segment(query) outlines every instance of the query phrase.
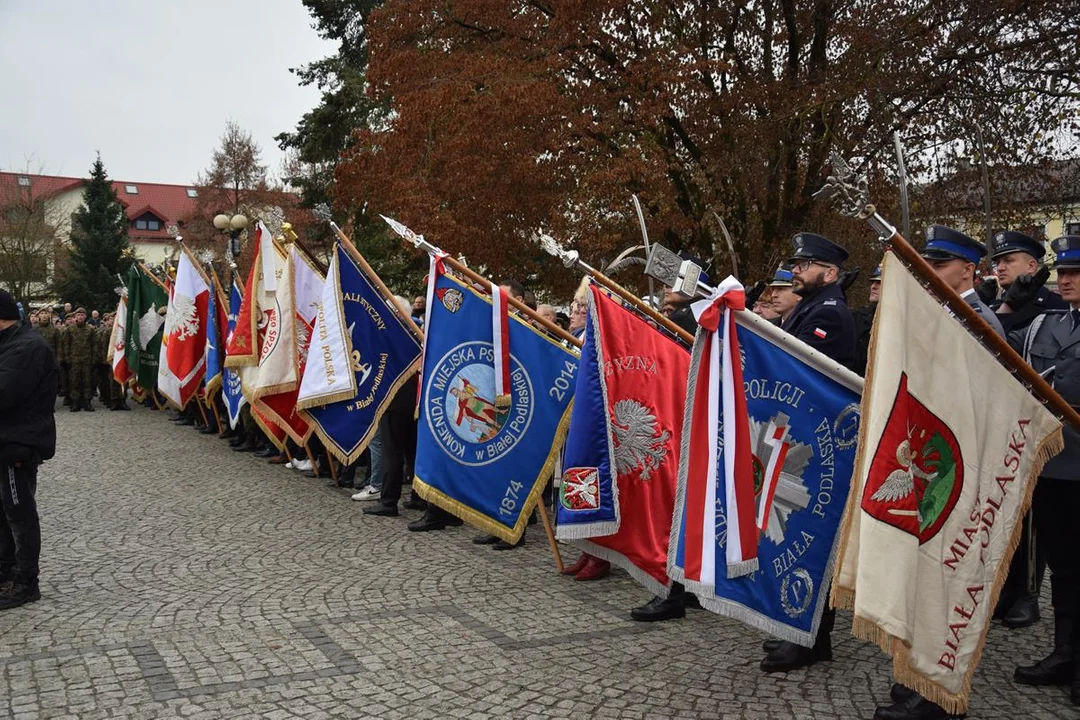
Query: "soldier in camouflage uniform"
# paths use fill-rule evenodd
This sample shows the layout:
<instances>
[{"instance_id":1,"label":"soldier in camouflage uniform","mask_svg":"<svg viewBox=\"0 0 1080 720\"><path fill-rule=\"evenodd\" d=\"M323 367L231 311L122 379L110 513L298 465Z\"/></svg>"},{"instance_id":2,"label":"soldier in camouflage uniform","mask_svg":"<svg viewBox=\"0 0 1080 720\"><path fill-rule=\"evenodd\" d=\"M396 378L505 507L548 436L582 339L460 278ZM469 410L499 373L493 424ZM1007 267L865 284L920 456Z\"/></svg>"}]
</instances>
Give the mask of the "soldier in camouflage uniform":
<instances>
[{"instance_id":1,"label":"soldier in camouflage uniform","mask_svg":"<svg viewBox=\"0 0 1080 720\"><path fill-rule=\"evenodd\" d=\"M91 402L93 388L92 373L96 352L93 328L86 323L86 309L79 308L74 312L75 322L64 331L61 343L63 361L67 364L68 378L68 398L70 402L70 411L75 412L81 410L94 411Z\"/></svg>"},{"instance_id":2,"label":"soldier in camouflage uniform","mask_svg":"<svg viewBox=\"0 0 1080 720\"><path fill-rule=\"evenodd\" d=\"M44 339L53 352L54 364L59 368L60 338L60 329L54 324L51 310L47 308L43 308L34 316L35 328ZM58 379L58 393L61 388Z\"/></svg>"}]
</instances>

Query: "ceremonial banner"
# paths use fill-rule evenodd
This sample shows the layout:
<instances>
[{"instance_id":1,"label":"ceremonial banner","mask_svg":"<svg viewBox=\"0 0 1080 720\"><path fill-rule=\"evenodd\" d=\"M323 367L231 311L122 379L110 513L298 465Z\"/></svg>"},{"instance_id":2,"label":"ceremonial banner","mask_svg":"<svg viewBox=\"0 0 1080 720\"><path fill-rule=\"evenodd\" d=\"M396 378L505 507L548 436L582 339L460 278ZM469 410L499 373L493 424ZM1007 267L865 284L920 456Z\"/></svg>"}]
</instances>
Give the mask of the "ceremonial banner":
<instances>
[{"instance_id":1,"label":"ceremonial banner","mask_svg":"<svg viewBox=\"0 0 1080 720\"><path fill-rule=\"evenodd\" d=\"M557 508L557 539L573 541L575 545L622 568L657 595L668 594L667 557L676 486L684 402L690 355L686 349L607 296L595 286L590 286L587 324L563 460L562 483Z\"/></svg>"},{"instance_id":2,"label":"ceremonial banner","mask_svg":"<svg viewBox=\"0 0 1080 720\"><path fill-rule=\"evenodd\" d=\"M206 371L204 377L204 386L209 403L209 397L222 384L222 363L224 357L221 346L219 329L218 292L216 279L215 277L209 294L207 332L205 351L205 359Z\"/></svg>"},{"instance_id":3,"label":"ceremonial banner","mask_svg":"<svg viewBox=\"0 0 1080 720\"><path fill-rule=\"evenodd\" d=\"M164 289L134 264L128 273L128 312L126 324L126 342L125 355L130 372L143 389L150 390L156 386L162 332L165 321L164 313L168 303L168 297Z\"/></svg>"},{"instance_id":4,"label":"ceremonial banner","mask_svg":"<svg viewBox=\"0 0 1080 720\"><path fill-rule=\"evenodd\" d=\"M477 527L508 542L516 542L524 531L527 520L552 472L568 423L577 369L576 355L514 315L508 323L510 358L510 407L503 412L495 404L496 383L491 301L449 275L436 273L428 281L435 284L428 319L413 489L423 497Z\"/></svg>"},{"instance_id":5,"label":"ceremonial banner","mask_svg":"<svg viewBox=\"0 0 1080 720\"><path fill-rule=\"evenodd\" d=\"M260 306L260 297L272 286L275 292L277 286L275 256L275 246L271 233L261 221L256 225L254 255L244 290L242 304L237 317L235 328L227 346L226 367L236 368L259 365L263 334L260 326L264 321L263 310ZM256 379L253 374L251 382Z\"/></svg>"},{"instance_id":6,"label":"ceremonial banner","mask_svg":"<svg viewBox=\"0 0 1080 720\"><path fill-rule=\"evenodd\" d=\"M802 646L812 646L825 604L841 516L850 486L858 437L860 378L752 313L735 312L737 338L741 354L742 388L732 388L745 394L746 416L734 418L721 414L710 438L714 449L704 453L722 478L727 449L725 427L735 421L748 431L754 494L750 516L756 520L752 540L757 543L758 570L748 575L728 578L726 547L729 536L730 501L724 482L709 484L707 472L694 471L695 462L688 454L706 423L699 421L691 402L706 378L700 367L708 361L702 338L709 331L700 328L691 358L682 450L668 561L670 576L696 593L703 607Z\"/></svg>"},{"instance_id":7,"label":"ceremonial banner","mask_svg":"<svg viewBox=\"0 0 1080 720\"><path fill-rule=\"evenodd\" d=\"M833 585L833 605L854 609L853 634L877 644L893 657L894 679L955 714L966 711L972 677L981 656L990 619L1019 537L1036 478L1046 461L1062 449L1061 424L930 294L896 257L886 253L863 405L864 423L854 489L845 512L841 559Z\"/></svg>"},{"instance_id":8,"label":"ceremonial banner","mask_svg":"<svg viewBox=\"0 0 1080 720\"><path fill-rule=\"evenodd\" d=\"M126 384L131 375L127 362L125 350L127 333L126 334L127 317L128 313L126 291L120 297L114 318L114 323L110 337L110 342L107 359L111 366L113 379L122 385Z\"/></svg>"},{"instance_id":9,"label":"ceremonial banner","mask_svg":"<svg viewBox=\"0 0 1080 720\"><path fill-rule=\"evenodd\" d=\"M230 427L236 428L240 418L241 409L248 402L243 394L241 379L237 370L229 368L226 359L226 367L223 371L223 398L229 417ZM234 280L232 285L229 300L229 310L226 328L226 346L230 341L235 329L242 302L242 296L240 288Z\"/></svg>"},{"instance_id":10,"label":"ceremonial banner","mask_svg":"<svg viewBox=\"0 0 1080 720\"><path fill-rule=\"evenodd\" d=\"M323 285L312 336L312 344L316 359L305 366L297 399L297 408L304 409L350 399L356 395L356 376L351 367L352 346L348 328L349 324L345 318L338 259L339 252L335 252L331 260L326 280Z\"/></svg>"},{"instance_id":11,"label":"ceremonial banner","mask_svg":"<svg viewBox=\"0 0 1080 720\"><path fill-rule=\"evenodd\" d=\"M170 296L159 362L158 387L162 394L182 410L200 387L206 368L205 348L207 335L207 325L210 321L209 308L211 291L207 282L186 247L182 246L182 250L177 267L175 279Z\"/></svg>"},{"instance_id":12,"label":"ceremonial banner","mask_svg":"<svg viewBox=\"0 0 1080 720\"><path fill-rule=\"evenodd\" d=\"M324 278L311 259L294 243L289 248L287 271L288 282L280 283L278 295L283 296L282 288L289 287L291 302L282 298L281 303L284 313L286 304L292 305L293 311L292 336L294 340L293 372L294 380L291 388L277 393L256 396L254 404L264 416L270 419L300 445L305 445L311 433L311 427L298 411L297 404L299 381L304 371L314 322L319 312ZM283 317L283 326L290 324Z\"/></svg>"},{"instance_id":13,"label":"ceremonial banner","mask_svg":"<svg viewBox=\"0 0 1080 720\"><path fill-rule=\"evenodd\" d=\"M347 464L355 461L367 446L384 411L398 390L416 372L419 365L421 342L392 297L384 297L374 277L369 277L340 243L336 249L335 261L340 285L340 296L325 300L333 305L339 304L352 350L346 366L332 365L334 355L324 355L320 349L317 359L308 365L308 371L327 376L326 385L337 383L328 376L346 373L353 375L357 392L346 399L303 411L330 452ZM317 337L316 344L324 342Z\"/></svg>"},{"instance_id":14,"label":"ceremonial banner","mask_svg":"<svg viewBox=\"0 0 1080 720\"><path fill-rule=\"evenodd\" d=\"M261 349L258 364L258 372L250 386L245 378L245 389L249 391L249 401L255 401L265 395L287 392L297 387L295 323L292 284L288 276L288 258L284 251L275 243L269 253L261 253L263 269L267 267L266 256L272 256L276 290L270 290L264 274L255 285L257 304L253 305L261 314L257 329Z\"/></svg>"}]
</instances>

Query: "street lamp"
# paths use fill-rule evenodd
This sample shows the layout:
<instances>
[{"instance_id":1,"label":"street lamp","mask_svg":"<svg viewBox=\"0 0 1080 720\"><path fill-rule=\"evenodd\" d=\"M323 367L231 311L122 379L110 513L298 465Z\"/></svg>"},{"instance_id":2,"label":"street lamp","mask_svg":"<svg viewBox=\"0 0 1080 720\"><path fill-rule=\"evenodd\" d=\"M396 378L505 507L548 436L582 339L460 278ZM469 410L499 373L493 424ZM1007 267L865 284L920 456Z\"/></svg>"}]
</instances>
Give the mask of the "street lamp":
<instances>
[{"instance_id":1,"label":"street lamp","mask_svg":"<svg viewBox=\"0 0 1080 720\"><path fill-rule=\"evenodd\" d=\"M227 258L230 268L234 263L234 257L239 255L241 250L240 243L240 235L248 225L248 219L242 214L237 213L231 217L225 214L219 214L214 217L213 222L215 228L223 232L228 232L229 236L229 240L227 246Z\"/></svg>"}]
</instances>

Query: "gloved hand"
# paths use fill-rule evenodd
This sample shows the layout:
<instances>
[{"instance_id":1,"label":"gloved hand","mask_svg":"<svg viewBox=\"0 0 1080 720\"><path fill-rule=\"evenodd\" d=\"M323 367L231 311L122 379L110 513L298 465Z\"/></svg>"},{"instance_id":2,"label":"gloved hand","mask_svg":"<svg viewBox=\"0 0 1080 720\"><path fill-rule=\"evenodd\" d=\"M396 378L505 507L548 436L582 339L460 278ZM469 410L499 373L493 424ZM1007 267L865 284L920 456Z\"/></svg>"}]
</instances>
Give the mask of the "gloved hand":
<instances>
[{"instance_id":1,"label":"gloved hand","mask_svg":"<svg viewBox=\"0 0 1080 720\"><path fill-rule=\"evenodd\" d=\"M760 297L768 286L768 284L764 279L756 283L753 287L746 291L745 296L745 302L747 309L752 309Z\"/></svg>"},{"instance_id":2,"label":"gloved hand","mask_svg":"<svg viewBox=\"0 0 1080 720\"><path fill-rule=\"evenodd\" d=\"M860 267L856 266L849 271L844 271L840 273L839 279L839 283L846 299L847 292L852 285L856 282L860 274Z\"/></svg>"},{"instance_id":3,"label":"gloved hand","mask_svg":"<svg viewBox=\"0 0 1080 720\"><path fill-rule=\"evenodd\" d=\"M996 277L991 275L987 277L975 287L976 291L983 303L988 305L996 298L998 290L998 283Z\"/></svg>"},{"instance_id":4,"label":"gloved hand","mask_svg":"<svg viewBox=\"0 0 1080 720\"><path fill-rule=\"evenodd\" d=\"M1033 275L1022 275L1013 282L1006 292L1002 301L1012 309L1016 310L1026 305L1036 298L1039 290L1043 287L1050 275L1049 267L1044 266Z\"/></svg>"}]
</instances>

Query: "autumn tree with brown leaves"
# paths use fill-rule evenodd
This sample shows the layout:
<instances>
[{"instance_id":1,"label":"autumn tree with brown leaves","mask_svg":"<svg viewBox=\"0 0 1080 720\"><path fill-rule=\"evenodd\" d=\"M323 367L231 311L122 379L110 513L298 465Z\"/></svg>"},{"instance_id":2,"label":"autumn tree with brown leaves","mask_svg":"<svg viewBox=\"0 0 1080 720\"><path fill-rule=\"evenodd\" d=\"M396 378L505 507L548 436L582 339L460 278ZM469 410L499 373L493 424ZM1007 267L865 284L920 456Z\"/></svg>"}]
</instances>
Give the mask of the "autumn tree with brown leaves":
<instances>
[{"instance_id":1,"label":"autumn tree with brown leaves","mask_svg":"<svg viewBox=\"0 0 1080 720\"><path fill-rule=\"evenodd\" d=\"M909 169L914 177L931 178L974 154L973 123L979 122L985 135L984 163L1027 163L1059 153L1063 138L1075 137L1080 66L1077 17L1066 4L1044 0L763 0L723 3L700 0L571 0L542 2L390 0L369 15L367 86L371 99L392 109L387 119L361 129L337 170L338 196L398 218L451 252L462 252L497 275L538 276L543 284L569 286L573 280L536 247L536 232L548 231L594 260L609 258L638 239L629 194L642 198L652 239L729 265L713 212L723 217L734 236L739 263L747 277L763 274L786 253L792 232L812 228L855 241L867 230L831 214L812 199L827 173L830 152L855 158L880 187L893 182L892 133L900 129L910 150Z\"/></svg>"}]
</instances>

